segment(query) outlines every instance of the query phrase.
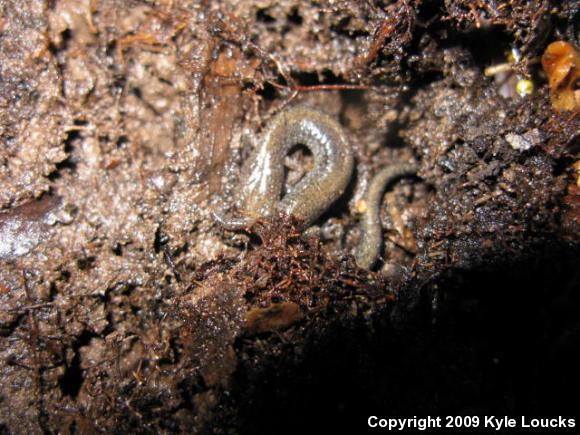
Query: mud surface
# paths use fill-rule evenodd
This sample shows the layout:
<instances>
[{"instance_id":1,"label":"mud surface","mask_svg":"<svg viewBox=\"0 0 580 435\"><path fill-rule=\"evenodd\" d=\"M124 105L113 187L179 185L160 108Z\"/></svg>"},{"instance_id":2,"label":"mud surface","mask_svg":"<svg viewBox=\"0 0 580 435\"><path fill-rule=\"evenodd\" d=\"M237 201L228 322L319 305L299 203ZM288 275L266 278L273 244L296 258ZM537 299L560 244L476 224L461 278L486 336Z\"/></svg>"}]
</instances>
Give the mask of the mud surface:
<instances>
[{"instance_id":1,"label":"mud surface","mask_svg":"<svg viewBox=\"0 0 580 435\"><path fill-rule=\"evenodd\" d=\"M364 428L369 413L397 417L430 414L573 416L580 380L576 350L580 344L579 254L580 204L579 113L554 110L539 59L549 42L563 39L579 47L578 2L480 1L229 1L1 0L0 13L0 433L186 432L229 433L283 432L302 429L308 417L314 426ZM291 216L258 222L245 233L228 232L215 223L211 210L223 207L235 210L240 170L269 117L293 104L307 104L339 119L352 143L358 167L347 191L305 235ZM386 192L382 208L384 254L376 271L358 270L351 255L361 235L357 226L364 191L379 168L398 161L416 161L420 168L416 178L402 180ZM287 190L311 168L312 157L300 148L287 157ZM520 60L501 73L485 76L485 68L503 63L514 48ZM527 96L517 94L524 79L535 89Z\"/></svg>"}]
</instances>

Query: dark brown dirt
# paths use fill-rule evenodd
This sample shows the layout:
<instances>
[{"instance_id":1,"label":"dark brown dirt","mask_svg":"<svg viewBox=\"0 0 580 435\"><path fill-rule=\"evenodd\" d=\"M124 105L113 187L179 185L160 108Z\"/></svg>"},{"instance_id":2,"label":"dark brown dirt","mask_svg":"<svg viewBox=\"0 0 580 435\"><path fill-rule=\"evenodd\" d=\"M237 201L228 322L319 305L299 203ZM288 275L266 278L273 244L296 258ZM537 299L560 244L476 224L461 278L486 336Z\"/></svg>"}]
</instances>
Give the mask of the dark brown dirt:
<instances>
[{"instance_id":1,"label":"dark brown dirt","mask_svg":"<svg viewBox=\"0 0 580 435\"><path fill-rule=\"evenodd\" d=\"M580 251L579 113L554 111L538 59L549 42L562 39L579 46L578 1L516 1L240 1L0 0L0 433L167 433L184 432L235 433L288 432L310 426L364 428L369 413L388 416L463 414L560 415L573 412L580 382L574 350L580 345L578 255ZM277 110L303 102L338 117L352 141L358 168L347 193L317 222L319 230L306 237L290 217L259 222L246 233L229 233L214 223L212 209L235 202L240 168L264 124ZM412 158L421 165L417 179L403 180L385 195L382 218L385 230L384 257L378 273L357 270L351 254L359 238L357 223L359 202L373 174L384 165ZM288 157L288 186L305 174L311 158L299 150ZM484 68L506 62L506 53L516 47L521 58L511 72L485 77ZM514 84L525 77L535 83L533 94L520 98Z\"/></svg>"}]
</instances>

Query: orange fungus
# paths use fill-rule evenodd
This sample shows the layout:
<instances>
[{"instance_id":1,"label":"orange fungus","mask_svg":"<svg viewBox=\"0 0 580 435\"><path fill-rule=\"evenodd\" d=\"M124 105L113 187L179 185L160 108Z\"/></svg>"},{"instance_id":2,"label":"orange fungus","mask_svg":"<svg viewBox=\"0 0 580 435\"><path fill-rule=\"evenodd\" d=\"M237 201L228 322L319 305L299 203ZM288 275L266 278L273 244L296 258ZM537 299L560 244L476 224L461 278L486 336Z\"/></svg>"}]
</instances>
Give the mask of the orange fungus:
<instances>
[{"instance_id":1,"label":"orange fungus","mask_svg":"<svg viewBox=\"0 0 580 435\"><path fill-rule=\"evenodd\" d=\"M567 110L571 111L580 109L580 91L577 86L580 81L580 51L573 45L564 41L557 41L550 44L545 50L541 60L543 68L548 77L553 107L558 110Z\"/></svg>"}]
</instances>

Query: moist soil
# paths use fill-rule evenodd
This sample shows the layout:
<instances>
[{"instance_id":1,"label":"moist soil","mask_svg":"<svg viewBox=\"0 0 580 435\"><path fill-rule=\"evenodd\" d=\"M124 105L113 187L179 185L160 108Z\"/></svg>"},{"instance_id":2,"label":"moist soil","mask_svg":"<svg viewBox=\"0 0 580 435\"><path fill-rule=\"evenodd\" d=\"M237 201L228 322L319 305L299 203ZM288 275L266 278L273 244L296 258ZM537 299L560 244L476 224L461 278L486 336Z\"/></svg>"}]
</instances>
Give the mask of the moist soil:
<instances>
[{"instance_id":1,"label":"moist soil","mask_svg":"<svg viewBox=\"0 0 580 435\"><path fill-rule=\"evenodd\" d=\"M336 1L240 0L234 1L0 0L0 433L281 433L307 429L366 428L368 416L393 417L468 415L578 417L580 322L580 188L578 168L580 116L554 108L540 57L549 43L561 39L579 47L578 1ZM309 105L338 118L352 144L357 167L346 193L305 233L290 215L261 220L243 232L226 231L211 214L224 207L236 212L241 169L270 117L296 103ZM373 271L358 269L351 255L361 236L358 226L363 195L373 175L385 165L412 160L419 164L418 176L398 182L384 194L381 217L385 238L381 259ZM286 191L299 181L312 166L312 156L300 146L286 157ZM508 64L502 73L484 74L486 67ZM533 89L525 95L518 91L523 83Z\"/></svg>"}]
</instances>

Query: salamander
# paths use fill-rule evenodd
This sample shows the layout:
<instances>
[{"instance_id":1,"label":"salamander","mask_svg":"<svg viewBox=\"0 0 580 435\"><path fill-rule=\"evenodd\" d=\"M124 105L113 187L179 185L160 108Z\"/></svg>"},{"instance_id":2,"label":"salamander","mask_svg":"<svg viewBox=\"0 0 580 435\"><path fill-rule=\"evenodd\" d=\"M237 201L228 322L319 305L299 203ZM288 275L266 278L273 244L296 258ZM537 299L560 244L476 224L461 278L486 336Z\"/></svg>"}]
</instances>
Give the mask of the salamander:
<instances>
[{"instance_id":1,"label":"salamander","mask_svg":"<svg viewBox=\"0 0 580 435\"><path fill-rule=\"evenodd\" d=\"M380 217L380 208L384 192L387 186L398 178L416 174L418 169L415 164L405 163L400 163L385 167L378 172L371 181L367 192L365 198L367 208L361 218L360 224L361 232L361 239L355 251L355 258L359 267L369 269L373 266L380 253L383 241Z\"/></svg>"},{"instance_id":2,"label":"salamander","mask_svg":"<svg viewBox=\"0 0 580 435\"><path fill-rule=\"evenodd\" d=\"M248 228L257 218L272 217L276 212L297 217L305 228L309 226L337 199L343 194L352 176L354 161L349 142L340 124L329 116L317 110L303 106L297 106L281 112L270 121L263 132L261 142L242 170L241 198L238 216L224 216L218 213L214 213L217 220L227 229L239 229ZM293 147L300 144L306 146L312 153L314 160L314 168L281 198L284 180L284 158Z\"/></svg>"}]
</instances>

